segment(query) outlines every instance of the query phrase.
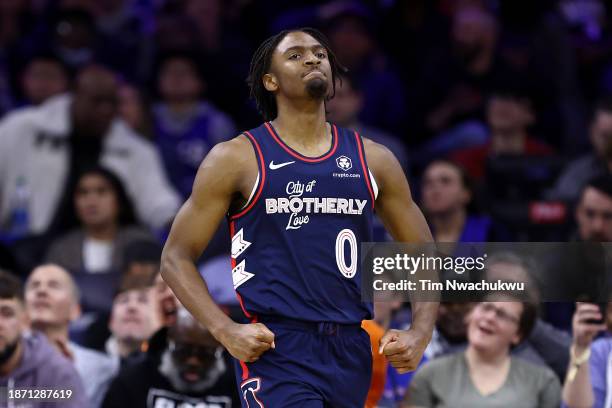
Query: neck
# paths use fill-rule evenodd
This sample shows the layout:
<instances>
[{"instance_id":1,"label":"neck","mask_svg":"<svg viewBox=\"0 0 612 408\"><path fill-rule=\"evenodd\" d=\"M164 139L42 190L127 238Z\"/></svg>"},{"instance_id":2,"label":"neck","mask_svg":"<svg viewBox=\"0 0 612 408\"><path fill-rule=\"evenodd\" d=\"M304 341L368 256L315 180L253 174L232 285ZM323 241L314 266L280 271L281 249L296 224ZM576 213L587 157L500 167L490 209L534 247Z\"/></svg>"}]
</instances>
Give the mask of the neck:
<instances>
[{"instance_id":1,"label":"neck","mask_svg":"<svg viewBox=\"0 0 612 408\"><path fill-rule=\"evenodd\" d=\"M19 340L17 344L16 348L11 357L2 365L0 365L0 377L5 377L12 373L17 367L20 364L23 353L23 341Z\"/></svg>"},{"instance_id":2,"label":"neck","mask_svg":"<svg viewBox=\"0 0 612 408\"><path fill-rule=\"evenodd\" d=\"M450 211L446 213L438 214L431 218L432 225L436 236L442 235L445 236L453 235L458 237L463 230L465 224L466 212L463 208L458 208L458 209Z\"/></svg>"},{"instance_id":3,"label":"neck","mask_svg":"<svg viewBox=\"0 0 612 408\"><path fill-rule=\"evenodd\" d=\"M167 101L166 104L171 114L178 116L183 116L191 113L197 107L198 103L197 98L192 100L187 100Z\"/></svg>"},{"instance_id":4,"label":"neck","mask_svg":"<svg viewBox=\"0 0 612 408\"><path fill-rule=\"evenodd\" d=\"M112 241L116 236L119 227L115 224L106 224L108 225L93 226L85 227L85 231L87 236L94 239L104 241Z\"/></svg>"},{"instance_id":5,"label":"neck","mask_svg":"<svg viewBox=\"0 0 612 408\"><path fill-rule=\"evenodd\" d=\"M129 338L127 339L120 339L116 338L117 350L120 357L123 358L127 357L134 352L139 351L143 342L139 340Z\"/></svg>"},{"instance_id":6,"label":"neck","mask_svg":"<svg viewBox=\"0 0 612 408\"><path fill-rule=\"evenodd\" d=\"M477 349L470 344L465 352L468 363L471 367L477 366L481 367L486 366L497 368L501 367L509 362L510 358L509 354L507 350L499 351L491 351L489 352Z\"/></svg>"},{"instance_id":7,"label":"neck","mask_svg":"<svg viewBox=\"0 0 612 408\"><path fill-rule=\"evenodd\" d=\"M58 344L67 344L69 340L68 331L68 325L57 325L41 323L32 323L31 328L40 332L44 334L47 338L54 346Z\"/></svg>"},{"instance_id":8,"label":"neck","mask_svg":"<svg viewBox=\"0 0 612 408\"><path fill-rule=\"evenodd\" d=\"M487 72L492 64L493 57L493 53L490 51L484 51L469 65L468 70L473 74L479 75Z\"/></svg>"},{"instance_id":9,"label":"neck","mask_svg":"<svg viewBox=\"0 0 612 408\"><path fill-rule=\"evenodd\" d=\"M524 130L520 130L511 135L505 136L496 136L494 135L491 139L491 147L494 154L523 154L525 149L525 143L527 138L527 134Z\"/></svg>"},{"instance_id":10,"label":"neck","mask_svg":"<svg viewBox=\"0 0 612 408\"><path fill-rule=\"evenodd\" d=\"M301 145L306 146L311 146L316 144L323 138L327 138L327 131L325 109L323 101L310 98L297 100L282 99L277 97L278 115L273 121L274 127L284 136L285 142L296 142Z\"/></svg>"}]
</instances>

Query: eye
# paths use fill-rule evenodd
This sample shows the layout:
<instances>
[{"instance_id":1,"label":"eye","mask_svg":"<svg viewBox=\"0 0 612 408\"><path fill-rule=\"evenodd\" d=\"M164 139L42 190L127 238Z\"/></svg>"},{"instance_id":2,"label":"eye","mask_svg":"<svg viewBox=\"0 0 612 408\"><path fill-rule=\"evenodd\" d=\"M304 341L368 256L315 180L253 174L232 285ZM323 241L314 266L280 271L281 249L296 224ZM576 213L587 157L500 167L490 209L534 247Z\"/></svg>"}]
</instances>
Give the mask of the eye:
<instances>
[{"instance_id":1,"label":"eye","mask_svg":"<svg viewBox=\"0 0 612 408\"><path fill-rule=\"evenodd\" d=\"M289 58L290 59L298 59L300 56L300 54L296 53L294 53L290 55Z\"/></svg>"},{"instance_id":2,"label":"eye","mask_svg":"<svg viewBox=\"0 0 612 408\"><path fill-rule=\"evenodd\" d=\"M316 53L316 56L322 59L327 57L325 56L327 56L325 52L320 51Z\"/></svg>"}]
</instances>

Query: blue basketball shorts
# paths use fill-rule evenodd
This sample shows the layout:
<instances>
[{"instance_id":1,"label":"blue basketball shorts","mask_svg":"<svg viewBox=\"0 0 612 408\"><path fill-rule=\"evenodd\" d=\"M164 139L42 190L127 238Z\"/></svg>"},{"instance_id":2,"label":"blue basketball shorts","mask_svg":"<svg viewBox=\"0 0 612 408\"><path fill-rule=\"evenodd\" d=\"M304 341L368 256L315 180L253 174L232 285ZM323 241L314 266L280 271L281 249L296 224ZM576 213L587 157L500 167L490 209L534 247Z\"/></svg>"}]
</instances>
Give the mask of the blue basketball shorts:
<instances>
[{"instance_id":1,"label":"blue basketball shorts","mask_svg":"<svg viewBox=\"0 0 612 408\"><path fill-rule=\"evenodd\" d=\"M236 374L243 408L271 408L292 407L315 408L331 407L336 408L363 408L371 382L372 360L372 351L370 339L366 331L359 325L345 325L333 323L314 323L274 317L264 318L260 316L259 321L265 324L275 335L275 349L268 350L254 363L245 363L235 360Z\"/></svg>"}]
</instances>

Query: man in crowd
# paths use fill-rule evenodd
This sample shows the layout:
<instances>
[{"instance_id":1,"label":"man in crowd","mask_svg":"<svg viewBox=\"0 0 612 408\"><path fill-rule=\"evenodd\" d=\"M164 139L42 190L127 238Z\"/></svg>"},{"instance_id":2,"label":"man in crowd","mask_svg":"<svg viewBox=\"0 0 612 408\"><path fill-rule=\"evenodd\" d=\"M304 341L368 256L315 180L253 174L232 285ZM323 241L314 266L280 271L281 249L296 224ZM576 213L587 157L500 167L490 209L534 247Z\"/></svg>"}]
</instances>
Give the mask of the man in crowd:
<instances>
[{"instance_id":1,"label":"man in crowd","mask_svg":"<svg viewBox=\"0 0 612 408\"><path fill-rule=\"evenodd\" d=\"M80 408L88 406L87 398L80 378L70 361L60 354L49 342L44 335L37 333L27 333L27 316L24 303L22 285L16 277L4 271L0 271L0 387L19 388L55 389L70 390L72 393L70 398L61 402L63 407L72 408ZM0 406L8 406L19 401L3 401L6 395L0 395Z\"/></svg>"},{"instance_id":2,"label":"man in crowd","mask_svg":"<svg viewBox=\"0 0 612 408\"><path fill-rule=\"evenodd\" d=\"M609 174L612 167L612 99L609 98L600 100L595 108L589 130L590 140L594 151L585 155L569 163L559 178L553 190L548 193L549 198L567 200L573 202L577 200L582 189L590 179L603 174Z\"/></svg>"},{"instance_id":3,"label":"man in crowd","mask_svg":"<svg viewBox=\"0 0 612 408\"><path fill-rule=\"evenodd\" d=\"M482 180L485 175L486 162L487 158L502 155L519 155L532 156L549 155L553 152L550 147L532 138L528 131L535 121L535 116L529 99L523 90L516 88L499 86L491 95L486 107L487 122L490 129L490 139L488 143L482 146L469 148L457 151L451 157L454 161L463 167L474 180Z\"/></svg>"},{"instance_id":4,"label":"man in crowd","mask_svg":"<svg viewBox=\"0 0 612 408\"><path fill-rule=\"evenodd\" d=\"M83 70L78 76L74 94L54 97L38 107L18 111L8 115L0 124L0 189L3 193L0 203L0 225L7 222L15 205L14 200L19 180L21 191L26 188L29 194L29 230L33 233L44 233L50 226L62 200L72 200L65 193L72 187L78 174L92 164L99 163L114 171L122 181L134 205L139 219L154 228L163 227L172 219L179 205L179 197L167 181L161 162L153 146L134 133L117 115L117 82L112 72L100 67L92 66Z\"/></svg>"},{"instance_id":5,"label":"man in crowd","mask_svg":"<svg viewBox=\"0 0 612 408\"><path fill-rule=\"evenodd\" d=\"M73 362L76 369L81 378L92 407L100 406L101 399L112 378L118 370L117 362L101 353L83 347L70 341L68 335L68 330L70 322L78 317L80 312L78 288L69 273L64 269L55 265L42 265L33 270L26 282L25 293L26 309L28 313L32 329L39 331L44 334L55 348Z\"/></svg>"},{"instance_id":6,"label":"man in crowd","mask_svg":"<svg viewBox=\"0 0 612 408\"><path fill-rule=\"evenodd\" d=\"M136 362L141 360L142 356L141 352L148 346L148 340L161 326L161 320L158 312L152 278L144 276L131 276L127 275L124 279L119 290L114 299L109 324L111 335L106 343L106 350L108 354L119 359L122 366Z\"/></svg>"},{"instance_id":7,"label":"man in crowd","mask_svg":"<svg viewBox=\"0 0 612 408\"><path fill-rule=\"evenodd\" d=\"M40 54L29 60L24 70L21 81L24 104L39 105L51 97L66 92L69 84L69 79L67 69L61 60L52 54Z\"/></svg>"},{"instance_id":8,"label":"man in crowd","mask_svg":"<svg viewBox=\"0 0 612 408\"><path fill-rule=\"evenodd\" d=\"M171 328L158 332L151 341L145 360L122 371L112 383L104 400L103 408L118 408L129 407L134 408L147 407L212 406L222 408L240 407L240 403L236 394L231 363L215 338L184 309L180 308L177 314L177 321Z\"/></svg>"}]
</instances>

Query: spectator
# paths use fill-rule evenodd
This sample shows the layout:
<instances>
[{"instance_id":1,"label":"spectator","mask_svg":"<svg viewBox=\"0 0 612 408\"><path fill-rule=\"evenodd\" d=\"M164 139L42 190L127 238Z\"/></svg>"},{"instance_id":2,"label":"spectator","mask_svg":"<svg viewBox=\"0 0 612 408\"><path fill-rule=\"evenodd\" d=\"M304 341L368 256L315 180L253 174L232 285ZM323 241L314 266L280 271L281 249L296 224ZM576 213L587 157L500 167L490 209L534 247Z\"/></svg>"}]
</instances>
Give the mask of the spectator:
<instances>
[{"instance_id":1,"label":"spectator","mask_svg":"<svg viewBox=\"0 0 612 408\"><path fill-rule=\"evenodd\" d=\"M430 135L469 120L484 120L485 97L496 87L515 77L515 73L511 71L501 58L497 50L500 30L495 16L481 7L466 3L455 8L450 31L450 49L439 47L434 48L435 51L426 56L421 68L420 80L416 82L414 100L419 102L410 107L414 112L414 121L419 122L419 118L424 118L420 125L416 123L416 129Z\"/></svg>"},{"instance_id":2,"label":"spectator","mask_svg":"<svg viewBox=\"0 0 612 408\"><path fill-rule=\"evenodd\" d=\"M93 167L79 175L74 193L69 195L74 198L72 207L66 216L66 223L74 228L53 243L47 255L47 262L55 263L74 273L95 273L120 272L126 249L131 243L144 240L154 241L153 237L144 229L137 227L132 205L119 179L112 172L101 167Z\"/></svg>"},{"instance_id":3,"label":"spectator","mask_svg":"<svg viewBox=\"0 0 612 408\"><path fill-rule=\"evenodd\" d=\"M612 396L609 383L610 369L610 356L612 356L612 340L608 337L601 338L593 342L593 340L598 333L605 330L610 330L611 319L610 306L606 306L605 310L600 309L597 304L582 303L578 302L576 306L576 310L572 320L573 338L568 369L568 374L563 387L563 402L570 408L606 408Z\"/></svg>"},{"instance_id":4,"label":"spectator","mask_svg":"<svg viewBox=\"0 0 612 408\"><path fill-rule=\"evenodd\" d=\"M63 406L69 408L81 408L87 406L87 398L79 375L69 360L60 354L49 342L43 334L37 333L27 333L27 317L21 284L15 277L6 272L0 271L0 386L4 388L8 387L16 389L25 388L70 390L72 394L70 399L62 402ZM3 395L0 399L0 403L8 403ZM52 404L40 404L41 408L56 405Z\"/></svg>"},{"instance_id":5,"label":"spectator","mask_svg":"<svg viewBox=\"0 0 612 408\"><path fill-rule=\"evenodd\" d=\"M114 299L109 324L111 335L106 343L106 350L108 354L120 360L122 366L140 361L142 351L146 349L148 340L161 326L161 322L157 307L151 277L146 277L135 275L127 275Z\"/></svg>"},{"instance_id":6,"label":"spectator","mask_svg":"<svg viewBox=\"0 0 612 408\"><path fill-rule=\"evenodd\" d=\"M165 227L178 209L179 198L167 182L161 163L153 147L143 140L116 117L117 99L117 87L114 75L103 68L92 66L82 71L77 78L75 92L71 95L54 97L39 107L19 111L7 116L0 124L0 167L2 198L0 205L0 220L6 224L12 211L17 179L23 180L30 193L29 212L30 232L40 234L49 228L60 201L75 183L77 175L92 164L100 162L116 173L126 187L129 197L134 201L138 218L154 228Z\"/></svg>"},{"instance_id":7,"label":"spectator","mask_svg":"<svg viewBox=\"0 0 612 408\"><path fill-rule=\"evenodd\" d=\"M240 403L236 394L231 363L215 338L184 309L179 309L176 324L167 330L160 331L151 342L145 361L124 369L113 382L105 398L103 408L111 408L161 406L206 405L211 404L223 408L239 407Z\"/></svg>"},{"instance_id":8,"label":"spectator","mask_svg":"<svg viewBox=\"0 0 612 408\"><path fill-rule=\"evenodd\" d=\"M207 152L217 143L235 136L236 131L234 125L227 115L218 110L202 96L206 86L195 56L185 53L175 53L164 56L161 61L157 81L158 90L162 100L153 108L155 125L156 141L171 181L185 199L189 197L197 169Z\"/></svg>"},{"instance_id":9,"label":"spectator","mask_svg":"<svg viewBox=\"0 0 612 408\"><path fill-rule=\"evenodd\" d=\"M134 86L128 83L123 83L119 89L119 113L122 119L135 131L149 140L154 139L153 130L153 124L152 113L144 94Z\"/></svg>"},{"instance_id":10,"label":"spectator","mask_svg":"<svg viewBox=\"0 0 612 408\"><path fill-rule=\"evenodd\" d=\"M583 189L575 212L575 216L577 224L577 230L574 238L580 241L595 242L612 242L612 175L603 175L590 180Z\"/></svg>"},{"instance_id":11,"label":"spectator","mask_svg":"<svg viewBox=\"0 0 612 408\"><path fill-rule=\"evenodd\" d=\"M351 5L348 1L326 16L324 23L332 48L336 53L338 58L351 72L364 95L362 108L359 115L363 123L397 133L401 132L406 109L406 102L402 83L384 54L380 51L375 34L375 25L369 11L358 5Z\"/></svg>"},{"instance_id":12,"label":"spectator","mask_svg":"<svg viewBox=\"0 0 612 408\"><path fill-rule=\"evenodd\" d=\"M464 168L473 179L480 182L485 174L485 166L487 158L504 155L527 156L549 155L553 152L550 147L532 138L529 134L529 129L536 119L528 98L520 89L506 89L498 88L491 96L487 104L487 120L490 130L490 139L488 143L482 146L469 148L455 152L452 156L453 160Z\"/></svg>"},{"instance_id":13,"label":"spectator","mask_svg":"<svg viewBox=\"0 0 612 408\"><path fill-rule=\"evenodd\" d=\"M28 278L25 289L25 295L26 309L29 316L32 329L39 331L44 334L54 347L72 361L85 387L85 392L90 402L92 407L99 407L103 396L112 379L118 371L118 366L117 362L101 353L81 346L69 340L68 331L70 322L78 318L80 312L78 288L68 272L60 267L48 264L34 269Z\"/></svg>"},{"instance_id":14,"label":"spectator","mask_svg":"<svg viewBox=\"0 0 612 408\"><path fill-rule=\"evenodd\" d=\"M472 183L464 170L454 163L446 160L436 160L425 169L422 185L422 206L437 242L477 242L506 241L510 240L508 234L488 216L481 216L469 213L468 209L473 201Z\"/></svg>"},{"instance_id":15,"label":"spectator","mask_svg":"<svg viewBox=\"0 0 612 408\"><path fill-rule=\"evenodd\" d=\"M559 199L574 202L578 199L584 185L591 179L597 176L605 174L610 174L610 169L612 169L612 98L608 98L600 101L597 105L589 128L590 140L594 151L569 163L559 178L554 188L549 194L549 198L554 199Z\"/></svg>"},{"instance_id":16,"label":"spectator","mask_svg":"<svg viewBox=\"0 0 612 408\"><path fill-rule=\"evenodd\" d=\"M23 103L26 105L39 105L51 97L57 95L64 93L68 90L69 80L68 73L61 60L52 54L40 54L30 59L24 69L22 77L22 83Z\"/></svg>"},{"instance_id":17,"label":"spectator","mask_svg":"<svg viewBox=\"0 0 612 408\"><path fill-rule=\"evenodd\" d=\"M329 120L343 127L356 130L362 135L378 143L382 144L392 150L406 173L408 169L408 159L405 147L401 141L397 137L375 127L365 125L360 121L359 116L363 109L364 105L364 96L357 82L353 77L343 73L336 81L336 85L334 97L326 104Z\"/></svg>"},{"instance_id":18,"label":"spectator","mask_svg":"<svg viewBox=\"0 0 612 408\"><path fill-rule=\"evenodd\" d=\"M536 310L534 305L506 295L501 295L502 301L485 301L477 304L468 316L468 345L466 351L433 360L419 369L412 380L405 404L410 407L460 406L464 407L517 406L517 398L520 398L520 406L526 408L530 407L547 408L558 407L560 402L560 385L558 379L550 369L534 365L510 356L510 349L529 335L536 318Z\"/></svg>"}]
</instances>

